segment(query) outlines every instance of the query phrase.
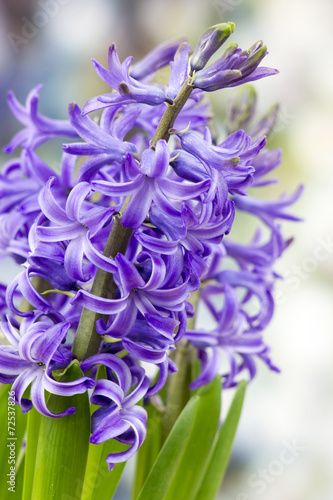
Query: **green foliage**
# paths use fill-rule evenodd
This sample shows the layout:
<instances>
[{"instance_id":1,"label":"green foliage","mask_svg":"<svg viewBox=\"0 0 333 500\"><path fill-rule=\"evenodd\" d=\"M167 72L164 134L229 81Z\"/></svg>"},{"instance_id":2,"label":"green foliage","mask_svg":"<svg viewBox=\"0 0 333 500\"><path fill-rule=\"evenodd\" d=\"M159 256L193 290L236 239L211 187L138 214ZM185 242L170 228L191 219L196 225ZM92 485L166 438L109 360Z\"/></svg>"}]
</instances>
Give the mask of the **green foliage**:
<instances>
[{"instance_id":1,"label":"green foliage","mask_svg":"<svg viewBox=\"0 0 333 500\"><path fill-rule=\"evenodd\" d=\"M214 500L216 497L221 484L223 480L230 457L233 443L239 420L242 408L246 386L246 382L244 381L239 384L236 392L229 410L226 419L217 435L215 443L211 457L209 461L205 476L195 500Z\"/></svg>"},{"instance_id":2,"label":"green foliage","mask_svg":"<svg viewBox=\"0 0 333 500\"><path fill-rule=\"evenodd\" d=\"M26 430L27 420L27 415L22 413L21 408L17 405L8 404L9 400L9 393L11 389L11 385L2 385L0 392L0 421L2 424L2 429L0 435L0 469L1 473L0 490L0 498L3 500L10 500L21 499L22 461L20 465L18 459L21 453L21 448ZM15 467L15 491L10 491L11 484L6 481L10 481L10 467ZM9 453L15 453L15 457ZM9 433L14 432L14 435ZM14 462L12 463L13 458Z\"/></svg>"},{"instance_id":3,"label":"green foliage","mask_svg":"<svg viewBox=\"0 0 333 500\"><path fill-rule=\"evenodd\" d=\"M81 497L88 455L90 431L90 414L88 392L68 397L50 395L48 402L49 409L55 413L60 413L70 406L76 406L76 414L56 419L42 416L41 420L38 440L32 497L35 500L79 500ZM82 376L82 371L77 364L72 364L65 374L61 377L60 381L73 381Z\"/></svg>"},{"instance_id":4,"label":"green foliage","mask_svg":"<svg viewBox=\"0 0 333 500\"><path fill-rule=\"evenodd\" d=\"M170 433L139 495L138 500L154 500L158 498L162 500L186 500L194 498L200 486L206 463L209 453L214 441L218 426L220 411L221 383L218 376L214 381L200 390L197 394L192 397L180 415Z\"/></svg>"}]
</instances>

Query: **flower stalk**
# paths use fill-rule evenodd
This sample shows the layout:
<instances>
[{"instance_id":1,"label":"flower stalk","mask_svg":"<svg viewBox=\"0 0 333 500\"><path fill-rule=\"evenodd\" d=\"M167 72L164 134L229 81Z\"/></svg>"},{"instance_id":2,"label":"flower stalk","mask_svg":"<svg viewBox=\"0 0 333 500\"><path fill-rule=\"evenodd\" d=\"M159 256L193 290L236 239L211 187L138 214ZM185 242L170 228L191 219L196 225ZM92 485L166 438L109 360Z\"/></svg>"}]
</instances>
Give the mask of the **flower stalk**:
<instances>
[{"instance_id":1,"label":"flower stalk","mask_svg":"<svg viewBox=\"0 0 333 500\"><path fill-rule=\"evenodd\" d=\"M103 318L102 314L91 311L89 309L83 308L79 324L72 349L74 355L80 362L97 353L100 345L101 339L100 335L96 332L96 320ZM132 228L125 228L121 223L121 213L114 216L114 222L107 241L103 254L107 257L114 259L118 253L124 254L126 250L133 232ZM117 288L114 282L112 274L98 268L92 288L91 293L97 296L107 298L115 298Z\"/></svg>"},{"instance_id":2,"label":"flower stalk","mask_svg":"<svg viewBox=\"0 0 333 500\"><path fill-rule=\"evenodd\" d=\"M105 319L104 315L91 311L87 308L83 308L79 324L72 349L74 356L81 361L98 352L101 340L100 336L96 330L96 321L100 319ZM177 117L187 101L194 87L191 85L192 78L188 77L185 81L178 95L172 104L168 106L157 128L154 136L151 142L150 147L154 149L158 141L163 139L168 142L171 130ZM125 203L121 212L115 216L113 226L111 231L103 254L108 257L114 259L118 253L125 254L129 242L133 233L133 229L125 227L121 224L121 217L127 203ZM111 274L98 268L91 291L92 294L100 297L114 299L116 294L117 288Z\"/></svg>"},{"instance_id":3,"label":"flower stalk","mask_svg":"<svg viewBox=\"0 0 333 500\"><path fill-rule=\"evenodd\" d=\"M166 394L166 401L162 421L162 444L169 434L178 417L192 395L189 387L193 379L193 367L196 360L196 356L195 349L188 341L183 339L179 343L176 350L171 355L178 369L178 371L169 377ZM196 312L200 295L200 289L193 292L189 300L193 307L194 314L187 322L187 329L193 329L195 325Z\"/></svg>"},{"instance_id":4,"label":"flower stalk","mask_svg":"<svg viewBox=\"0 0 333 500\"><path fill-rule=\"evenodd\" d=\"M168 105L157 128L154 136L149 146L154 149L159 139L168 142L170 135L171 130L179 114L186 103L192 92L194 88L192 84L193 79L189 76L185 81L179 93L173 103Z\"/></svg>"}]
</instances>

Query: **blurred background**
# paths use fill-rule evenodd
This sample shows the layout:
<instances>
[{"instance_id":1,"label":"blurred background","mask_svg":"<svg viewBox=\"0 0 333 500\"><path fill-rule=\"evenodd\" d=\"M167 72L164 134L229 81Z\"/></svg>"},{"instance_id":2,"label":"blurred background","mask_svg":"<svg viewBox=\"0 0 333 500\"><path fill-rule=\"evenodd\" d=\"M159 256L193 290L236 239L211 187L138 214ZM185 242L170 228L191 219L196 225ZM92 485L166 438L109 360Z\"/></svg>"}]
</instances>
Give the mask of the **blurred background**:
<instances>
[{"instance_id":1,"label":"blurred background","mask_svg":"<svg viewBox=\"0 0 333 500\"><path fill-rule=\"evenodd\" d=\"M56 118L66 118L68 101L76 101L81 106L90 98L103 92L105 88L95 73L90 60L92 56L106 65L108 45L116 42L121 59L132 54L136 60L160 42L185 35L193 45L208 26L225 21L235 21L236 29L230 40L246 49L259 39L264 40L270 52L264 64L279 69L280 75L254 83L258 96L259 115L276 102L281 102L276 134L270 141L270 147L283 146L284 160L278 171L280 185L266 192L276 197L283 191L293 192L300 183L306 186L304 194L292 211L305 219L303 223L285 225L285 236L294 236L295 240L277 267L285 281L278 284L276 292L276 314L266 333L267 342L272 346L274 362L283 370L280 376L270 372L264 367L260 367L258 376L248 390L231 462L221 493L223 500L333 500L333 228L333 165L330 153L333 109L332 82L333 4L331 0L114 0L0 0L0 145L4 146L19 128L7 109L6 92L11 88L22 102L35 84L44 83L41 98L41 112ZM216 92L213 103L218 129L222 130L226 103L231 90ZM118 494L119 499L129 499L131 463ZM1 263L1 281L9 280L15 271L7 261ZM225 409L232 394L224 393ZM2 163L7 159L0 153Z\"/></svg>"}]
</instances>

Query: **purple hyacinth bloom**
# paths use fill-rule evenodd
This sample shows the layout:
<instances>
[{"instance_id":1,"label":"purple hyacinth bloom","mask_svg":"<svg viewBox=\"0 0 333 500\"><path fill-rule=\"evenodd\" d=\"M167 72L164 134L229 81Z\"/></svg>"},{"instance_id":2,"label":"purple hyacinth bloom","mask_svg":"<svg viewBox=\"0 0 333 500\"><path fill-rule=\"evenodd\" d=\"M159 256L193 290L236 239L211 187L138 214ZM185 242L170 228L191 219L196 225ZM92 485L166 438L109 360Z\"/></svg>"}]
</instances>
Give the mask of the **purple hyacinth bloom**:
<instances>
[{"instance_id":1,"label":"purple hyacinth bloom","mask_svg":"<svg viewBox=\"0 0 333 500\"><path fill-rule=\"evenodd\" d=\"M3 149L5 153L11 153L20 145L26 148L35 149L43 143L55 137L77 137L77 135L68 121L62 120L56 120L50 119L38 113L39 93L43 85L37 85L29 94L27 98L25 107L18 102L12 91L8 93L8 104L13 114L17 119L25 128L16 134L7 146Z\"/></svg>"},{"instance_id":2,"label":"purple hyacinth bloom","mask_svg":"<svg viewBox=\"0 0 333 500\"><path fill-rule=\"evenodd\" d=\"M202 162L228 175L230 183L236 175L252 174L254 170L250 163L265 145L265 138L260 139L253 144L251 138L242 131L238 131L230 135L230 136L217 146L213 145L198 134L190 132L179 133L180 142L183 149L197 158Z\"/></svg>"},{"instance_id":3,"label":"purple hyacinth bloom","mask_svg":"<svg viewBox=\"0 0 333 500\"><path fill-rule=\"evenodd\" d=\"M62 241L67 242L64 263L65 270L70 280L88 281L91 276L85 272L84 268L83 259L86 248L93 248L86 240L95 237L104 226L108 225L114 212L114 208L108 208L100 207L86 200L91 194L92 190L89 184L85 182L78 183L71 191L66 201L65 210L60 206L56 200L52 191L52 186L56 178L51 177L46 185L41 191L39 197L39 203L43 214L54 224L45 226L41 224L45 218L42 216L37 219L36 235L39 240L50 243Z\"/></svg>"},{"instance_id":4,"label":"purple hyacinth bloom","mask_svg":"<svg viewBox=\"0 0 333 500\"><path fill-rule=\"evenodd\" d=\"M0 316L1 320L5 319L5 315L9 312L8 307L6 301L6 285L0 283ZM16 296L15 299L22 300L22 295L18 292L16 292Z\"/></svg>"},{"instance_id":5,"label":"purple hyacinth bloom","mask_svg":"<svg viewBox=\"0 0 333 500\"><path fill-rule=\"evenodd\" d=\"M228 87L232 87L279 73L275 69L264 67L258 67L260 63L267 53L267 48L260 40L246 51L242 51L236 44L230 44L226 49L222 56L209 66L195 73L193 85L196 87L209 92Z\"/></svg>"},{"instance_id":6,"label":"purple hyacinth bloom","mask_svg":"<svg viewBox=\"0 0 333 500\"><path fill-rule=\"evenodd\" d=\"M273 301L264 280L259 278L255 279L250 273L226 271L219 274L218 279L224 285L207 285L201 296L218 324L213 331L206 331L202 329L190 330L186 332L186 336L199 350L199 358L201 362L201 373L191 385L192 390L211 381L219 373L223 375L223 387L231 387L237 384L236 377L242 370L247 369L252 380L256 372L254 357L258 356L266 361L270 368L279 371L271 362L268 356L268 349L262 338L261 330L265 327L271 318ZM240 300L236 288L240 286L247 290L250 295L255 294L261 300L261 306L258 314L250 316L245 309L243 304ZM214 295L224 295L224 304L222 309L217 309L214 304ZM248 295L246 301L250 300Z\"/></svg>"},{"instance_id":7,"label":"purple hyacinth bloom","mask_svg":"<svg viewBox=\"0 0 333 500\"><path fill-rule=\"evenodd\" d=\"M108 378L97 380L95 388L91 398L92 403L101 407L92 414L92 435L89 441L94 444L98 444L113 438L130 446L127 450L119 453L112 453L108 455L106 460L111 471L115 464L126 461L135 453L145 439L147 430L146 426L147 414L144 408L136 404L146 395L150 382L143 369L132 359L122 359L110 353L93 355L81 364L81 369L85 372L98 364L107 367Z\"/></svg>"},{"instance_id":8,"label":"purple hyacinth bloom","mask_svg":"<svg viewBox=\"0 0 333 500\"><path fill-rule=\"evenodd\" d=\"M248 127L248 133L253 140L257 140L259 137L266 136L266 137L270 136L273 131L277 121L279 115L280 107L278 104L274 104L269 110L258 122Z\"/></svg>"},{"instance_id":9,"label":"purple hyacinth bloom","mask_svg":"<svg viewBox=\"0 0 333 500\"><path fill-rule=\"evenodd\" d=\"M38 181L34 178L27 178L22 171L20 158L16 158L8 162L2 167L0 175L0 213L4 213L8 212L30 198L35 198L40 188Z\"/></svg>"},{"instance_id":10,"label":"purple hyacinth bloom","mask_svg":"<svg viewBox=\"0 0 333 500\"><path fill-rule=\"evenodd\" d=\"M151 264L151 271L144 279L137 269L135 265L122 255L118 254L115 259L119 271L113 276L120 289L121 297L114 299L98 297L85 290L79 290L72 300L73 304L79 303L88 309L103 314L112 315L110 324L106 329L102 320L98 320L96 325L98 333L111 335L116 338L120 338L128 333L134 325L138 312L147 319L149 325L151 321L154 328L169 340L170 344L173 342L171 333L178 324L169 313L182 311L190 294L189 281L190 275L185 276L184 281L176 286L167 287L167 282L170 278L169 273L175 273L174 268L167 273L166 267L161 257L145 254L141 255L142 263L150 259Z\"/></svg>"},{"instance_id":11,"label":"purple hyacinth bloom","mask_svg":"<svg viewBox=\"0 0 333 500\"><path fill-rule=\"evenodd\" d=\"M265 186L269 184L275 183L278 181L275 179L265 179L264 177L278 166L281 162L281 149L268 150L266 148L260 152L253 162L253 166L255 170L254 174L254 178L252 186L257 187Z\"/></svg>"},{"instance_id":12,"label":"purple hyacinth bloom","mask_svg":"<svg viewBox=\"0 0 333 500\"><path fill-rule=\"evenodd\" d=\"M277 258L279 258L290 242L284 240L281 233L277 227L277 230L271 232L271 237L269 241L264 243L261 242L261 234L259 230L256 233L253 239L250 243L243 245L237 243L229 238L227 238L222 242L228 256L236 260L242 270L243 269L252 268L252 266L266 270L270 270Z\"/></svg>"},{"instance_id":13,"label":"purple hyacinth bloom","mask_svg":"<svg viewBox=\"0 0 333 500\"><path fill-rule=\"evenodd\" d=\"M303 191L303 186L300 186L295 192L294 194L289 196L285 194L282 195L278 201L268 201L248 196L246 197L235 196L234 201L237 209L245 211L258 217L268 226L274 230L275 226L275 219L282 219L296 221L303 220L298 217L292 215L285 212L285 209L298 200Z\"/></svg>"},{"instance_id":14,"label":"purple hyacinth bloom","mask_svg":"<svg viewBox=\"0 0 333 500\"><path fill-rule=\"evenodd\" d=\"M142 153L140 165L138 165L130 155L128 158L128 168L132 173L132 179L127 182L117 183L106 181L92 181L92 186L99 192L107 196L123 196L132 195L124 213L122 217L122 224L126 227L138 228L144 221L153 202L158 206L172 218L179 218L180 212L169 199L183 200L196 198L208 188L210 183L209 178L194 184L185 184L177 182L167 178L167 171L169 167L170 153L167 143L163 140L158 140L155 150L151 149L147 149Z\"/></svg>"},{"instance_id":15,"label":"purple hyacinth bloom","mask_svg":"<svg viewBox=\"0 0 333 500\"><path fill-rule=\"evenodd\" d=\"M139 61L131 66L130 71L130 76L138 81L145 80L154 76L155 72L165 66L172 61L177 50L181 44L185 41L184 39L176 40L177 41L172 40L162 43L149 52Z\"/></svg>"},{"instance_id":16,"label":"purple hyacinth bloom","mask_svg":"<svg viewBox=\"0 0 333 500\"><path fill-rule=\"evenodd\" d=\"M67 322L61 322L54 324L50 318L44 317L42 313L35 313L32 318L25 319L19 324L13 317L7 316L7 321L1 323L1 329L10 345L0 345L0 383L13 384L11 390L15 392L15 403L20 404L24 414L34 406L42 415L50 417L61 417L75 413L75 408L71 407L59 414L52 413L47 407L45 399L45 390L52 394L67 396L82 393L95 385L94 381L86 376L72 382L58 382L52 378L52 371L68 366L72 357L71 352L61 346L71 325ZM31 401L23 397L24 392L31 385L30 393Z\"/></svg>"},{"instance_id":17,"label":"purple hyacinth bloom","mask_svg":"<svg viewBox=\"0 0 333 500\"><path fill-rule=\"evenodd\" d=\"M159 393L176 367L172 360L172 352L183 337L185 349L191 343L201 365L201 372L190 388L197 388L221 374L224 387L234 387L246 371L253 379L258 359L277 371L262 335L274 312L273 288L278 277L273 266L291 241L283 239L279 219L300 220L289 214L288 207L300 196L301 188L294 195L275 201L258 200L247 195L249 186L258 187L274 182L267 176L280 162L280 150L265 150L265 136L270 133L276 118L276 107L258 122L251 124L255 106L255 93L250 90L234 101L226 121L227 138L215 139L208 126L211 115L203 92L237 85L277 73L274 69L259 67L268 49L260 42L244 52L236 44L229 45L221 57L209 65L210 58L233 29L233 23L208 29L201 37L191 59L191 47L183 40L164 43L134 65L131 57L120 63L114 44L109 50L109 71L93 60L97 73L115 91L89 100L82 110L73 102L69 107L69 122L50 120L37 113L39 86L30 94L25 108L10 94L10 106L26 128L14 137L7 148L8 152L21 145L21 156L6 163L0 174L0 257L10 255L24 267L5 290L0 286L0 312L20 316L21 323L9 315L2 327L10 345L0 346L0 381L14 384L18 401L26 411L34 404L40 412L52 416L43 400L45 390L55 394L77 394L95 386L90 402L101 407L93 414L91 443L100 443L113 438L130 446L124 453L108 455L109 468L131 457L143 442L146 434L146 413L139 401ZM70 384L60 384L53 379L54 370L69 366L80 344L88 347L81 369L96 376L98 364L106 368L106 378L94 381L87 376ZM258 230L247 245L229 238L237 210L256 216L269 233L266 240ZM75 141L64 146L59 175L35 152L35 148L49 139L66 135ZM189 327L189 320L195 316L197 296L215 323L211 330ZM149 363L155 370L154 381L149 379L140 363ZM31 385L31 402L23 399L23 391ZM86 114L101 109L100 119L91 119ZM97 332L100 342L85 341ZM170 70L169 79L162 84L159 79ZM155 75L159 68L169 66L163 74ZM184 104L177 117L169 115ZM85 321L86 313L92 321L90 329ZM22 296L32 307L22 307Z\"/></svg>"},{"instance_id":18,"label":"purple hyacinth bloom","mask_svg":"<svg viewBox=\"0 0 333 500\"><path fill-rule=\"evenodd\" d=\"M274 301L272 295L272 281L268 280L260 275L252 272L243 270L238 271L226 270L221 272L216 276L216 280L224 286L228 285L231 287L244 290L244 295L242 311L248 323L253 331L262 331L268 324L272 317L274 309ZM256 298L258 300L260 307L258 312L248 311L246 310L246 306L252 297Z\"/></svg>"},{"instance_id":19,"label":"purple hyacinth bloom","mask_svg":"<svg viewBox=\"0 0 333 500\"><path fill-rule=\"evenodd\" d=\"M30 230L37 216L41 214L38 198L39 192L51 176L56 176L55 184L58 195L64 197L67 190L73 188L74 180L75 156L63 154L60 164L60 172L58 176L33 150L23 149L20 158L16 158L8 162L3 166L0 176L0 218L2 222L0 226L0 253L4 255L11 255L17 262L22 263L27 259L30 251L28 239Z\"/></svg>"},{"instance_id":20,"label":"purple hyacinth bloom","mask_svg":"<svg viewBox=\"0 0 333 500\"><path fill-rule=\"evenodd\" d=\"M33 315L32 311L25 312L18 309L15 304L16 290L18 287L23 296L27 301L31 305L38 310L44 312L42 313L47 314L51 311L52 307L50 302L36 290L31 281L31 277L39 276L41 275L44 279L46 270L44 270L41 274L39 269L26 263L24 263L25 270L16 276L8 285L6 291L6 302L9 309L16 315L24 317L29 317ZM58 270L56 264L54 270Z\"/></svg>"},{"instance_id":21,"label":"purple hyacinth bloom","mask_svg":"<svg viewBox=\"0 0 333 500\"><path fill-rule=\"evenodd\" d=\"M31 216L22 214L16 210L0 215L0 259L9 255L19 264L23 263L26 259L30 250L28 242L28 229L31 225L33 220Z\"/></svg>"},{"instance_id":22,"label":"purple hyacinth bloom","mask_svg":"<svg viewBox=\"0 0 333 500\"><path fill-rule=\"evenodd\" d=\"M179 241L179 244L188 251L195 255L201 255L208 254L207 247L212 244L220 244L224 235L229 233L231 229L235 214L233 201L226 200L222 209L214 203L201 203L191 208L191 205L184 202L181 207L182 223L178 225L170 225L170 218L157 207L151 208L150 220L170 239L168 242L160 241L160 251L163 252L173 248L172 241ZM148 248L153 249L150 243L157 244L146 236L139 236L140 242Z\"/></svg>"},{"instance_id":23,"label":"purple hyacinth bloom","mask_svg":"<svg viewBox=\"0 0 333 500\"><path fill-rule=\"evenodd\" d=\"M185 41L178 49L175 54L174 59L170 64L171 68L171 72L168 84L166 88L166 95L169 99L174 100L177 96L181 88L187 77L188 73L188 67L189 55L191 48Z\"/></svg>"},{"instance_id":24,"label":"purple hyacinth bloom","mask_svg":"<svg viewBox=\"0 0 333 500\"><path fill-rule=\"evenodd\" d=\"M83 113L86 114L96 110L119 104L127 104L135 102L147 104L153 106L159 105L165 101L165 93L161 88L155 85L147 85L137 80L130 75L129 68L134 58L128 56L123 63L120 63L115 45L113 44L109 49L108 60L109 70L107 70L95 60L92 60L97 74L105 83L115 90L114 92L90 99L83 108Z\"/></svg>"},{"instance_id":25,"label":"purple hyacinth bloom","mask_svg":"<svg viewBox=\"0 0 333 500\"><path fill-rule=\"evenodd\" d=\"M116 160L121 161L124 155L128 152L135 152L137 148L132 144L112 137L111 133L96 124L89 118L81 115L81 111L78 105L74 103L69 105L69 116L71 124L79 136L87 142L85 143L75 143L65 144L63 147L64 151L70 154L89 156L90 155L106 155L105 162Z\"/></svg>"}]
</instances>

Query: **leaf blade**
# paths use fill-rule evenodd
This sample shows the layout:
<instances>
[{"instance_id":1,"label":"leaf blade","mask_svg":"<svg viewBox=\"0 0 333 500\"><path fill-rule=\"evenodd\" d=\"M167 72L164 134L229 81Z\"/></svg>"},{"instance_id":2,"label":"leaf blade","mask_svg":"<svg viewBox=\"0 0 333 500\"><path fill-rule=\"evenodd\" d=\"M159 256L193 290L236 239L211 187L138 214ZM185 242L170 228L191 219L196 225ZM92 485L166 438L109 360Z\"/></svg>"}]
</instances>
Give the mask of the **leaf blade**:
<instances>
[{"instance_id":1,"label":"leaf blade","mask_svg":"<svg viewBox=\"0 0 333 500\"><path fill-rule=\"evenodd\" d=\"M15 472L17 475L15 479L16 487L18 484L18 465L17 461L23 441L26 429L27 421L27 414L23 414L19 405L8 405L9 399L9 392L12 390L10 385L5 384L1 386L0 393L0 420L5 428L0 434L0 469L3 479L0 483L0 498L2 499L13 498L11 499L20 498L19 495L18 489L15 489L15 493L7 489L12 486L6 482L10 477L6 475L10 473L10 467L15 466ZM15 453L14 462L12 462L11 449ZM9 432L14 432L13 438L11 441ZM9 418L13 417L12 410L14 413L14 420L9 421ZM6 426L8 421L11 423L10 428ZM13 443L11 447L7 445Z\"/></svg>"},{"instance_id":2,"label":"leaf blade","mask_svg":"<svg viewBox=\"0 0 333 500\"><path fill-rule=\"evenodd\" d=\"M216 436L219 420L221 401L221 384L219 376L209 384L201 389L190 399L174 425L139 495L138 500L175 500L186 500L194 498L200 486L206 463ZM186 436L181 433L186 432Z\"/></svg>"},{"instance_id":3,"label":"leaf blade","mask_svg":"<svg viewBox=\"0 0 333 500\"><path fill-rule=\"evenodd\" d=\"M133 499L137 498L144 483L158 455L162 445L162 412L153 405L149 404L145 407L148 416L147 421L147 436L144 442L139 449L136 456L136 468L133 492Z\"/></svg>"},{"instance_id":4,"label":"leaf blade","mask_svg":"<svg viewBox=\"0 0 333 500\"><path fill-rule=\"evenodd\" d=\"M220 377L216 377L210 384L199 389L196 395L200 398L200 403L192 430L181 460L179 467L166 496L164 500L186 500L194 498L201 484L208 460L216 435L218 429L221 405L221 381Z\"/></svg>"},{"instance_id":5,"label":"leaf blade","mask_svg":"<svg viewBox=\"0 0 333 500\"><path fill-rule=\"evenodd\" d=\"M245 396L246 382L242 381L238 386L238 387L231 404L226 418L217 437L215 446L203 480L195 500L214 500L217 495L225 474L232 450L232 446L236 432Z\"/></svg>"},{"instance_id":6,"label":"leaf blade","mask_svg":"<svg viewBox=\"0 0 333 500\"><path fill-rule=\"evenodd\" d=\"M47 402L50 410L56 413L63 411L70 405L76 407L76 413L60 418L41 417L33 490L32 497L36 500L79 500L81 496L88 454L90 431L90 410L88 393L84 393L68 397L57 396L52 394ZM75 380L83 375L78 365L74 362L60 380L65 381Z\"/></svg>"},{"instance_id":7,"label":"leaf blade","mask_svg":"<svg viewBox=\"0 0 333 500\"><path fill-rule=\"evenodd\" d=\"M193 396L190 400L181 413L174 426L171 432L167 438L145 483L139 495L138 500L155 500L158 498L161 500L165 499L165 493L169 484L176 473L178 464L181 460L182 452L191 433L197 411L199 406L200 400L199 396Z\"/></svg>"}]
</instances>

